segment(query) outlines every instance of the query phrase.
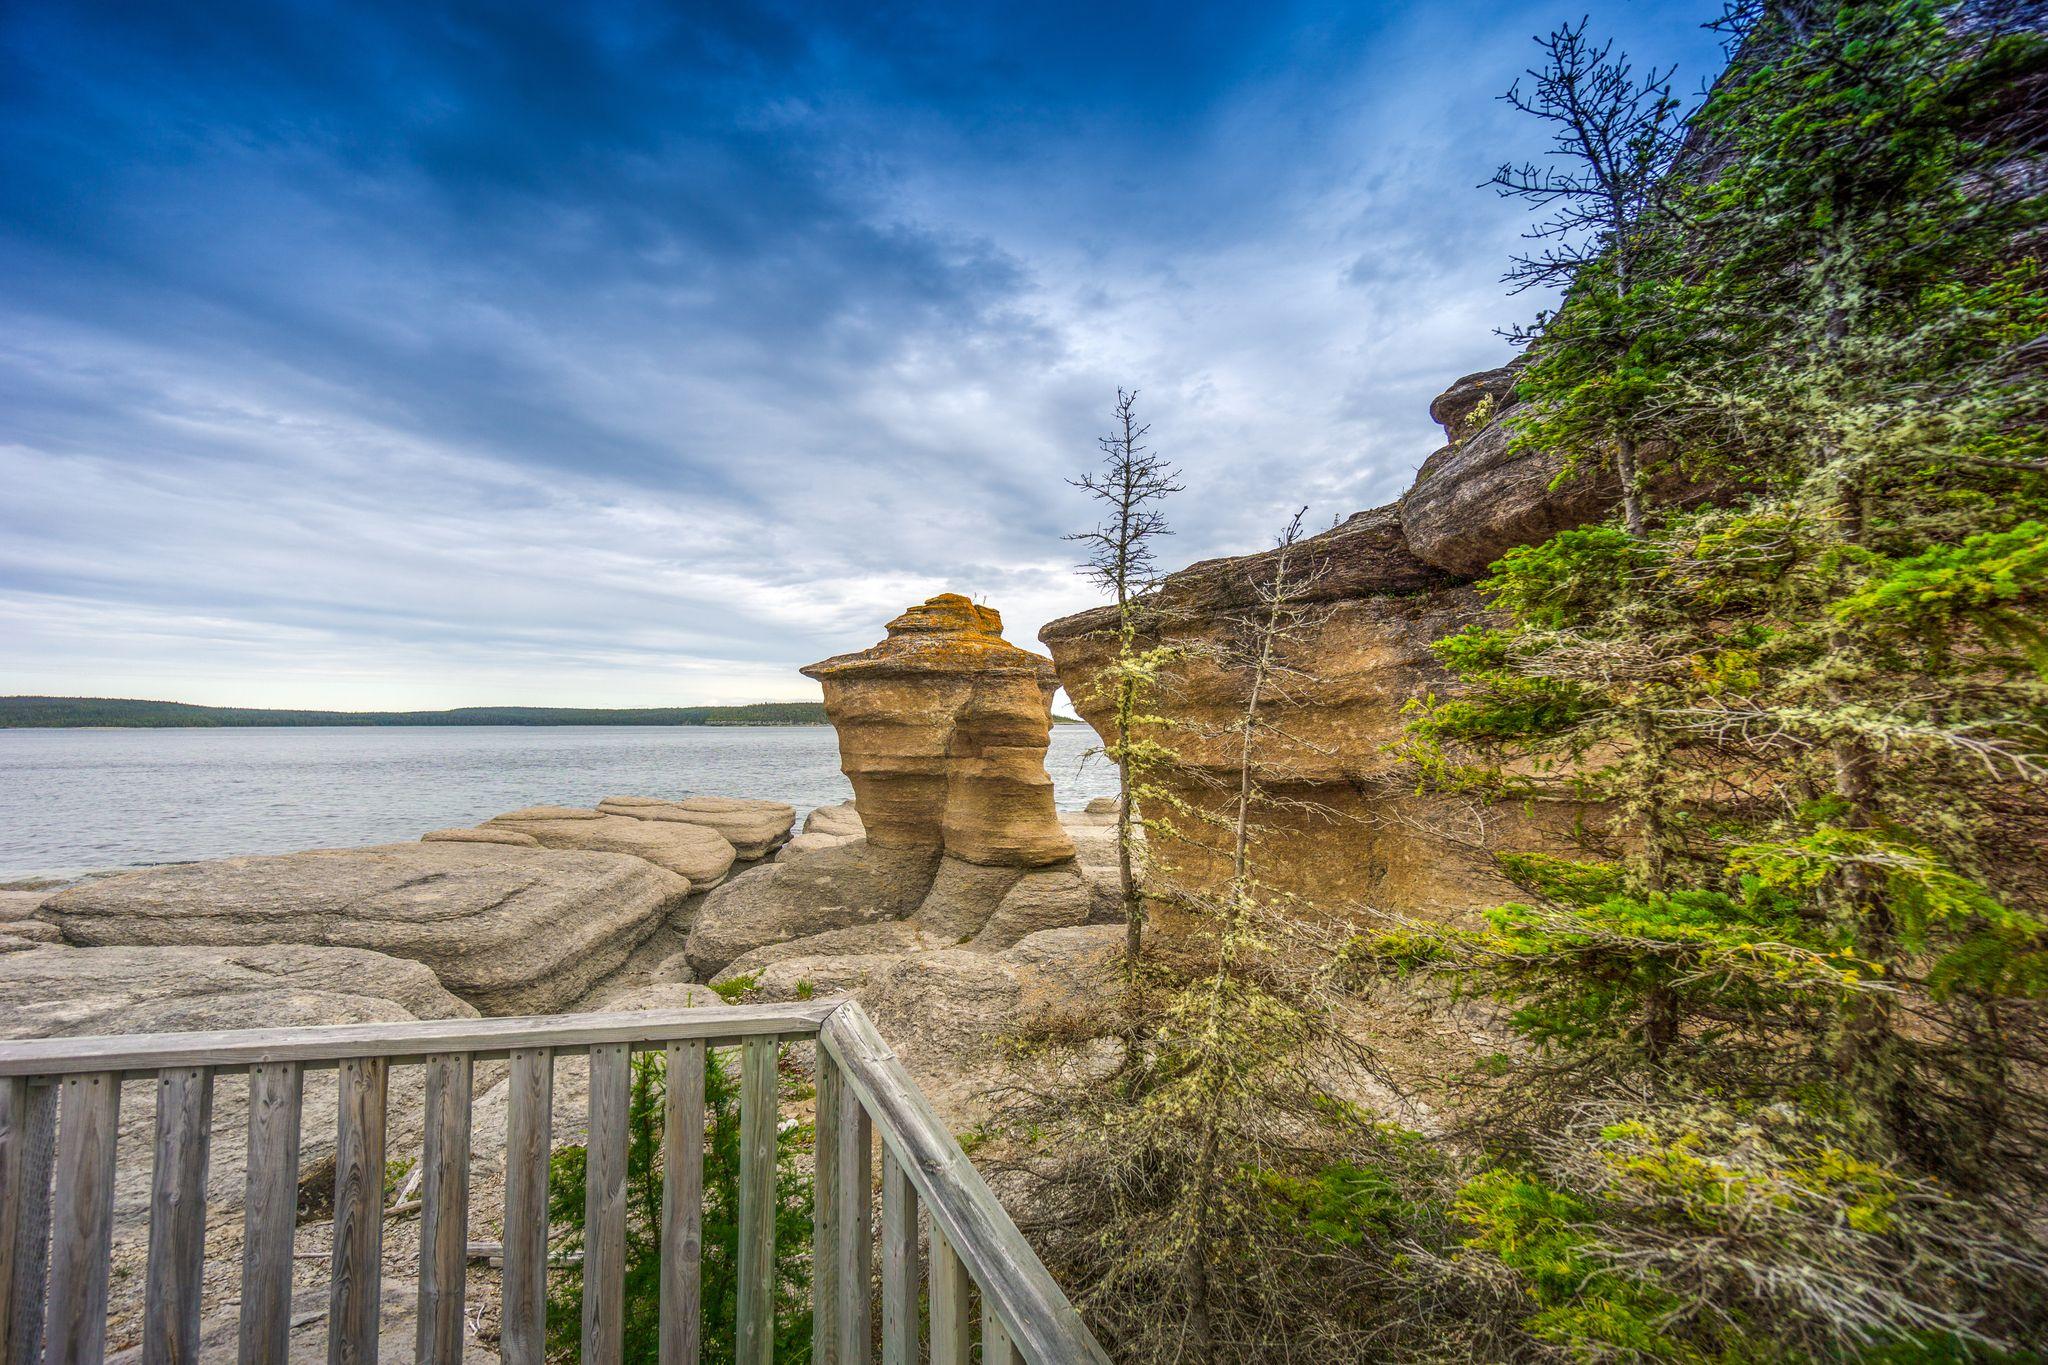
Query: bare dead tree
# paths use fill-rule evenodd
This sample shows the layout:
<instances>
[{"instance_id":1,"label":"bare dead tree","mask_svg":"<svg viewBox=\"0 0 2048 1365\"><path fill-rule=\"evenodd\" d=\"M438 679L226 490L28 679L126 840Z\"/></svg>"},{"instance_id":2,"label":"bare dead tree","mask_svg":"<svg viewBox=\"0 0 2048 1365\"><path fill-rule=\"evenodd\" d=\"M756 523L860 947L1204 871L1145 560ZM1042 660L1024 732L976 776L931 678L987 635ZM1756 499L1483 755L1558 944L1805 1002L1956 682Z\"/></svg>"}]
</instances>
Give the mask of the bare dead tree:
<instances>
[{"instance_id":1,"label":"bare dead tree","mask_svg":"<svg viewBox=\"0 0 2048 1365\"><path fill-rule=\"evenodd\" d=\"M1527 72L1528 88L1519 80L1500 98L1553 127L1552 147L1544 162L1503 163L1487 183L1505 196L1524 199L1542 216L1523 236L1539 245L1514 258L1505 278L1518 292L1534 287L1557 288L1591 287L1612 290L1617 302L1625 299L1645 268L1665 203L1670 169L1683 148L1684 124L1680 103L1672 94L1673 67L1636 74L1626 53L1615 55L1612 43L1595 43L1587 37L1587 19L1537 38L1545 62ZM1636 434L1625 429L1615 437L1615 466L1622 485L1624 522L1632 536L1644 533L1643 479ZM1512 335L1520 342L1536 341L1545 323Z\"/></svg>"},{"instance_id":2,"label":"bare dead tree","mask_svg":"<svg viewBox=\"0 0 2048 1365\"><path fill-rule=\"evenodd\" d=\"M1198 1035L1211 1040L1197 1066L1215 1073L1202 1098L1188 1198L1189 1231L1181 1257L1180 1276L1187 1299L1189 1346L1197 1361L1214 1357L1211 1264L1214 1251L1211 1212L1234 1121L1228 1107L1249 1093L1241 1078L1229 1074L1241 1056L1257 1053L1238 1036L1248 1021L1231 1017L1239 1003L1245 957L1259 953L1272 937L1269 926L1257 923L1266 907L1252 864L1253 846L1260 833L1257 813L1268 797L1260 778L1260 739L1270 728L1266 710L1304 675L1287 660L1289 642L1313 624L1303 598L1321 571L1300 569L1298 553L1305 509L1297 510L1277 542L1270 575L1253 584L1254 605L1232 625L1229 661L1245 672L1245 699L1235 725L1238 741L1234 794L1222 815L1230 838L1230 876L1220 898L1203 907L1215 920L1215 965L1206 993L1207 1022ZM1278 1017L1282 1009L1259 1012Z\"/></svg>"},{"instance_id":3,"label":"bare dead tree","mask_svg":"<svg viewBox=\"0 0 2048 1365\"><path fill-rule=\"evenodd\" d=\"M1134 991L1142 952L1145 906L1134 863L1139 772L1154 755L1135 736L1151 664L1140 644L1144 594L1153 586L1156 570L1153 541L1171 533L1159 504L1182 490L1180 472L1144 443L1151 427L1136 418L1137 391L1118 389L1110 433L1097 438L1103 456L1100 470L1070 481L1106 507L1104 519L1093 529L1066 537L1088 547L1082 569L1113 598L1117 614L1117 652L1096 685L1109 691L1113 701L1112 724L1105 751L1117 767L1119 779L1117 838L1121 899L1127 928L1125 974L1127 991Z\"/></svg>"},{"instance_id":4,"label":"bare dead tree","mask_svg":"<svg viewBox=\"0 0 2048 1365\"><path fill-rule=\"evenodd\" d=\"M1536 40L1546 60L1526 73L1530 89L1518 80L1501 98L1515 108L1553 126L1553 143L1546 162L1503 163L1487 183L1506 196L1524 199L1546 215L1523 235L1543 245L1515 258L1505 278L1518 289L1570 285L1588 264L1611 258L1625 281L1638 250L1637 233L1661 205L1668 171L1683 142L1681 106L1670 89L1675 67L1651 69L1638 78L1626 53L1615 55L1612 43L1595 44L1587 37L1587 19Z\"/></svg>"}]
</instances>

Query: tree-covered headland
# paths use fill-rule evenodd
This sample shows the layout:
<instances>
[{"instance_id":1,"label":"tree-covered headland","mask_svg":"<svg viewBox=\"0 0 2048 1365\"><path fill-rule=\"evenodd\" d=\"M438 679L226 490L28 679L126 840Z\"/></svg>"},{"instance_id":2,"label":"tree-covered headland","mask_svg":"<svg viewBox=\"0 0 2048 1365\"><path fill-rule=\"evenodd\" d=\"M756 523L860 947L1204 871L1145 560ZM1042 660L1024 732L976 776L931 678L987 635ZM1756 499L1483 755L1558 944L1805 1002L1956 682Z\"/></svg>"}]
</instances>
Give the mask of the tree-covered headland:
<instances>
[{"instance_id":1,"label":"tree-covered headland","mask_svg":"<svg viewBox=\"0 0 2048 1365\"><path fill-rule=\"evenodd\" d=\"M1017 1110L1049 1255L1121 1358L1168 1360L2039 1360L2048 1336L2048 286L2042 272L2048 58L2038 6L1773 0L1728 10L1729 69L1693 102L1574 24L1552 33L1513 102L1555 133L1554 155L1494 181L1535 206L1534 245L1508 278L1556 291L1526 335L1513 439L1570 457L1562 479L1607 479L1621 494L1611 517L1503 555L1482 582L1488 616L1434 646L1454 684L1414 701L1403 749L1422 788L1544 818L1508 826L1557 832L1495 855L1517 898L1459 926L1363 907L1340 940L1245 873L1244 843L1260 838L1259 689L1242 715L1236 877L1208 898L1154 890L1138 1017L1045 1027L1044 1047L1115 1043L1119 1075L1077 1102L1025 1084ZM1373 1033L1421 1011L1499 1043L1439 1084L1420 1125ZM1280 691L1299 592L1283 556L1231 648L1241 674ZM1147 687L1149 763L1170 763L1171 689L1151 685L1161 660L1128 645L1119 676ZM1151 793L1138 775L1139 827L1154 849L1201 816Z\"/></svg>"}]
</instances>

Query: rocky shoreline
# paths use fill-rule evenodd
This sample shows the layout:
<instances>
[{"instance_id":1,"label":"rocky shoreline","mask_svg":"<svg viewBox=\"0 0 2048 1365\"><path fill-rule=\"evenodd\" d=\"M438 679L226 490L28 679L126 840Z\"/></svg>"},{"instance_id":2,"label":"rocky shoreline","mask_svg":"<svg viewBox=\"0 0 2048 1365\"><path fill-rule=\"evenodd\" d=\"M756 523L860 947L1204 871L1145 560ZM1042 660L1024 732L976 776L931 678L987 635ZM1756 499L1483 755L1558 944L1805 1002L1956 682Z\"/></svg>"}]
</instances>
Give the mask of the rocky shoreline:
<instances>
[{"instance_id":1,"label":"rocky shoreline","mask_svg":"<svg viewBox=\"0 0 2048 1365\"><path fill-rule=\"evenodd\" d=\"M727 795L612 795L592 807L530 806L406 842L157 866L46 890L0 890L0 1037L43 1037L675 1007L737 997L770 1002L844 993L861 1000L948 1122L963 1130L985 1115L988 1088L1015 1077L997 1045L1008 1035L1087 1010L1112 988L1123 943L1112 801L1060 813L1045 766L1053 695L1063 679L1086 717L1099 702L1088 684L1104 644L1100 612L1048 625L1052 660L1008 644L996 612L949 593L908 609L874 648L813 664L855 800L811 811L799 829L791 805ZM1426 643L1480 614L1458 540L1431 539L1428 489L1448 466L1514 475L1493 500L1487 554L1585 511L1550 505L1546 471L1507 451L1498 415L1511 402L1510 371L1462 380L1438 405L1453 444L1433 459L1402 506L1364 513L1307 544L1329 612L1314 646L1326 676L1296 698L1305 746L1284 787L1324 815L1276 840L1279 883L1316 871L1315 898L1366 904L1385 896L1454 917L1487 895L1481 843L1446 855L1441 836L1448 812L1390 784L1384 745L1398 733L1400 706L1437 676ZM231 1355L247 1083L223 1075L215 1099L205 1308ZM111 1343L133 1342L140 1307L153 1107L148 1086L128 1086L122 1101ZM319 1356L329 1238L318 1188L336 1122L333 1077L307 1084L299 1267L307 1358ZM1263 562L1254 556L1193 566L1166 579L1153 620L1160 636L1186 641L1222 627ZM493 1241L502 1204L503 1067L478 1072L470 1240ZM399 1174L385 1237L386 1329L402 1354L418 1243ZM420 1149L421 1081L403 1069L391 1081L389 1151L400 1166ZM1185 706L1222 715L1235 706L1240 680L1205 666L1191 649L1176 681ZM556 1142L580 1141L586 1090L581 1059L560 1059L555 1092ZM496 1308L492 1273L472 1275L472 1343L487 1360ZM1200 880L1210 871L1184 849L1161 857L1154 876ZM1372 1026L1382 1046L1407 1030L1391 1015Z\"/></svg>"},{"instance_id":2,"label":"rocky shoreline","mask_svg":"<svg viewBox=\"0 0 2048 1365\"><path fill-rule=\"evenodd\" d=\"M1024 1018L1084 1001L1109 976L1118 944L1113 807L1056 813L1042 759L1048 742L1051 662L1002 643L995 613L947 596L907 611L876 649L819 665L856 801L811 811L799 831L790 805L723 796L615 796L588 808L538 805L402 843L165 865L45 889L0 891L0 1038L54 1037L674 1007L718 1001L721 993L769 1002L845 992L861 1000L950 1122L970 1124L992 1077L992 1043ZM247 1110L246 1080L225 1074L216 1082L209 1192L207 1336L231 1357ZM121 1111L110 1345L132 1344L139 1328L154 1115L152 1087L126 1086ZM336 1119L334 1077L312 1074L306 1088L298 1282L308 1295L301 1325L310 1359L324 1349L324 1280L330 1236L319 1185L331 1163ZM502 1203L503 1066L484 1066L477 1075L470 1240L494 1241ZM397 1173L385 1231L386 1330L398 1355L410 1347L408 1278L417 1270L417 1229ZM398 1171L421 1148L422 1080L410 1067L391 1077L389 1151ZM580 1141L586 1091L581 1060L560 1059L555 1090L557 1143ZM482 1266L472 1277L473 1345L486 1360L495 1312L495 1278Z\"/></svg>"}]
</instances>

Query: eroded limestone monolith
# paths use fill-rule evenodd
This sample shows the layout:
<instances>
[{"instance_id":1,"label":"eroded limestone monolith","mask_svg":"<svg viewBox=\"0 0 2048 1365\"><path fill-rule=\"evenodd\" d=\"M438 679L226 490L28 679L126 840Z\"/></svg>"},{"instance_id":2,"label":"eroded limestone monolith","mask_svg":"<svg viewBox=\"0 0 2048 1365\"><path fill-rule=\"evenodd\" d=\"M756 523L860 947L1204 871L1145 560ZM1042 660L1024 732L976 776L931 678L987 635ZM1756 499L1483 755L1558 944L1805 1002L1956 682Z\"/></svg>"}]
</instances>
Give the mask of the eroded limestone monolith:
<instances>
[{"instance_id":1,"label":"eroded limestone monolith","mask_svg":"<svg viewBox=\"0 0 2048 1365\"><path fill-rule=\"evenodd\" d=\"M911 608L887 625L887 638L870 649L813 664L802 671L823 684L826 712L838 731L842 768L852 783L869 844L878 848L940 850L963 861L988 866L1044 866L1074 857L1074 848L1057 819L1052 783L1044 764L1050 733L1050 702L1059 682L1051 661L1002 639L1000 614L956 594L943 594Z\"/></svg>"}]
</instances>

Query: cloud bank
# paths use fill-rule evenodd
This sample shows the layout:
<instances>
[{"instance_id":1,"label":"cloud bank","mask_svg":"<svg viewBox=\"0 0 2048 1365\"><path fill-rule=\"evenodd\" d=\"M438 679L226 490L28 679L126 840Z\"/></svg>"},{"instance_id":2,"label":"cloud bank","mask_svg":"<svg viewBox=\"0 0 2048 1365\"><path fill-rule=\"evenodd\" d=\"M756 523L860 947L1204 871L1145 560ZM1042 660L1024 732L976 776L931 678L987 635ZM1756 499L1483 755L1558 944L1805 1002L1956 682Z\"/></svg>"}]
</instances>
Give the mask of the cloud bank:
<instances>
[{"instance_id":1,"label":"cloud bank","mask_svg":"<svg viewBox=\"0 0 2048 1365\"><path fill-rule=\"evenodd\" d=\"M796 665L868 643L903 604L949 589L1000 607L1014 640L1095 600L1060 537L1092 516L1067 479L1087 467L1117 385L1139 387L1157 446L1186 469L1170 563L1258 548L1300 503L1320 522L1393 498L1439 439L1425 405L1454 376L1506 358L1494 331L1533 310L1498 284L1519 211L1474 188L1499 160L1539 152L1543 135L1493 100L1562 12L1524 3L1035 6L315 3L158 6L17 0L0 12L0 692L124 695L255 706L665 705L812 696ZM1718 55L1698 5L1615 2L1592 15L1634 52L1705 75Z\"/></svg>"}]
</instances>

